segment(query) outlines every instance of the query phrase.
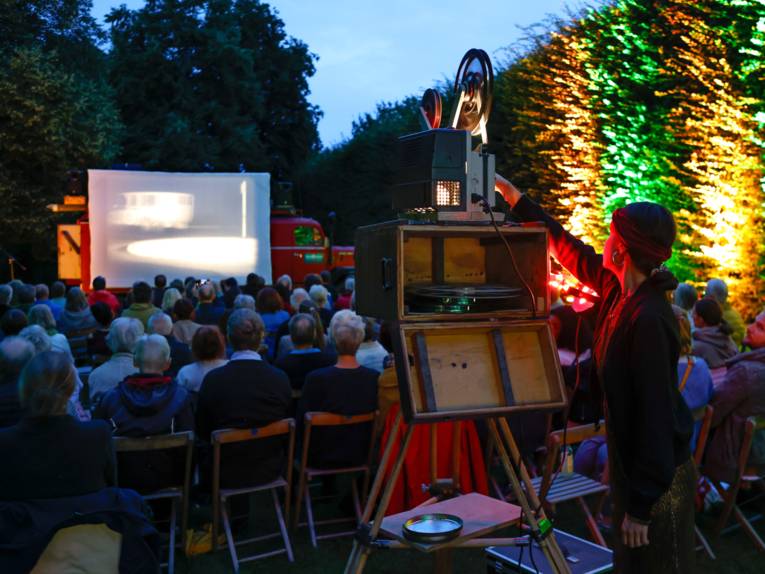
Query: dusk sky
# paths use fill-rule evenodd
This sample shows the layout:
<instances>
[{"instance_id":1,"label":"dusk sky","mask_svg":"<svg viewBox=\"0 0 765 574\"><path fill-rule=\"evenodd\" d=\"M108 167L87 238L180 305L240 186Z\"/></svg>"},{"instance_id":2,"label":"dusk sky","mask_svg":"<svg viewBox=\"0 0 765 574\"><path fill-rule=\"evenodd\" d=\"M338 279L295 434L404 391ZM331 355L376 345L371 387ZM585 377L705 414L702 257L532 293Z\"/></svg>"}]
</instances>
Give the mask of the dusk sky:
<instances>
[{"instance_id":1,"label":"dusk sky","mask_svg":"<svg viewBox=\"0 0 765 574\"><path fill-rule=\"evenodd\" d=\"M409 0L358 1L320 0L276 0L269 3L277 9L288 34L305 42L318 59L316 73L310 81L311 94L309 100L325 113L319 125L322 144L331 146L350 136L352 123L361 114L374 112L378 102L399 100L409 95L418 95L436 82L453 76L463 54L470 48L482 48L489 53L496 67L508 59L506 48L517 48L524 35L522 28L543 22L548 15L566 17L567 8L579 9L586 4L581 0L486 0L482 2L443 0L430 6ZM144 0L94 0L94 16L101 22L110 9L124 3L131 8L140 8Z\"/></svg>"}]
</instances>

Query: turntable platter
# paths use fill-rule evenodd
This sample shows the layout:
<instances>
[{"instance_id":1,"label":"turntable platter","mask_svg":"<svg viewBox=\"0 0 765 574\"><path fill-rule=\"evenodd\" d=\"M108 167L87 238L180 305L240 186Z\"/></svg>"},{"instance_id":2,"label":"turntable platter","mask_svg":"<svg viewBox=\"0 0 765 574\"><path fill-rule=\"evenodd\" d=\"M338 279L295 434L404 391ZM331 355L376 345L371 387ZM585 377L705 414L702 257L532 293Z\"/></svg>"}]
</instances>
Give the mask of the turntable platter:
<instances>
[{"instance_id":1,"label":"turntable platter","mask_svg":"<svg viewBox=\"0 0 765 574\"><path fill-rule=\"evenodd\" d=\"M405 288L405 304L409 307L409 312L436 313L479 313L511 309L518 307L518 300L522 293L522 289L499 285L451 284L411 284Z\"/></svg>"}]
</instances>

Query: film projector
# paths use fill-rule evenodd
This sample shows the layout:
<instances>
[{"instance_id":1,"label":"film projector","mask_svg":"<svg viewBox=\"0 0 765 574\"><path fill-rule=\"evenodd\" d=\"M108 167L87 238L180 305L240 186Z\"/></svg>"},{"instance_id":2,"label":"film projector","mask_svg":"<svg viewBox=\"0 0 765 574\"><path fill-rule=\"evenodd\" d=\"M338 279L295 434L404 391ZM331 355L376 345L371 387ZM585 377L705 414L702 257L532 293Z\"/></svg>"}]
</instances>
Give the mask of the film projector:
<instances>
[{"instance_id":1,"label":"film projector","mask_svg":"<svg viewBox=\"0 0 765 574\"><path fill-rule=\"evenodd\" d=\"M435 90L426 90L420 108L424 131L399 138L399 162L393 194L394 208L405 214L406 219L359 228L356 237L356 304L359 314L386 320L391 324L401 407L386 445L345 570L346 574L362 572L371 551L377 548L413 548L435 554L436 572L450 572L449 549L467 547L538 545L556 574L570 571L522 461L505 416L521 411L561 409L566 401L556 347L547 320L550 306L548 236L543 226L498 225L494 212L494 157L486 152L487 124L492 102L493 68L484 50L470 49L461 60L455 84L455 104L448 127L441 128L441 98ZM384 516L416 425L453 420L456 428L466 419L484 419L519 506L475 493L459 495L458 463L451 480L435 478L435 431L431 423L431 477L438 495L419 508L391 516ZM426 521L443 515L466 526L454 536L419 538L408 533L414 515L425 513ZM525 521L528 536L513 538L485 538L519 520ZM391 456L403 420L407 423L397 456ZM434 530L445 527L436 521Z\"/></svg>"}]
</instances>

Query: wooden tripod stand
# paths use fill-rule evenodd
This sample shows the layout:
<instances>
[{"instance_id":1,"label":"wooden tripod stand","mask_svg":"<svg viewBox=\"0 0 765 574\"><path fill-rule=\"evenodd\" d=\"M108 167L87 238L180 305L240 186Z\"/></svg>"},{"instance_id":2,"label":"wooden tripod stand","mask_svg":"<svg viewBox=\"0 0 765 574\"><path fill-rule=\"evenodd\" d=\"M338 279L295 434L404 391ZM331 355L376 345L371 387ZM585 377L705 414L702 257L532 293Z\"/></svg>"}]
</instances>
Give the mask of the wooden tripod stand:
<instances>
[{"instance_id":1,"label":"wooden tripod stand","mask_svg":"<svg viewBox=\"0 0 765 574\"><path fill-rule=\"evenodd\" d=\"M401 411L396 417L382 456L380 466L368 497L354 544L345 569L345 574L359 574L363 572L368 558L373 548L413 548L435 554L435 571L439 573L450 572L450 553L452 548L461 547L509 546L529 544L529 538L485 538L481 537L507 526L516 520L495 519L492 523L484 522L479 528L471 528L467 524L460 536L448 542L429 545L408 541L400 536L400 527L387 532L398 540L377 540L386 520L391 524L399 524L393 517L384 518L411 440L415 424L421 424L414 421L407 426L400 450L393 464L390 475L386 479L386 472L402 420ZM489 430L516 498L530 530L531 539L538 543L554 571L559 574L569 574L570 570L552 532L552 527L545 515L506 420L501 418L487 418ZM453 449L453 473L451 488L456 491L459 485L459 423L457 421ZM476 495L457 496L450 501L455 514L467 515ZM430 456L431 468L431 489L437 484L435 465L436 458L435 433L431 432ZM511 506L501 501L489 499L494 507ZM437 501L437 496L420 505L425 508ZM374 511L374 521L370 521Z\"/></svg>"}]
</instances>

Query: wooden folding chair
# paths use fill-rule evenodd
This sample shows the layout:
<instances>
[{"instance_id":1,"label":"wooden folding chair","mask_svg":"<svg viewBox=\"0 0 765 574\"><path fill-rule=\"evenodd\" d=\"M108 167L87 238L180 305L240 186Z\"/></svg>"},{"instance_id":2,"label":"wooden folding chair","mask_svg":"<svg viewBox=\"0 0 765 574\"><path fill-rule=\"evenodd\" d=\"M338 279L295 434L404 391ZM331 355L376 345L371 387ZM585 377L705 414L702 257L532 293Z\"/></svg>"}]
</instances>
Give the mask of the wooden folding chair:
<instances>
[{"instance_id":1,"label":"wooden folding chair","mask_svg":"<svg viewBox=\"0 0 765 574\"><path fill-rule=\"evenodd\" d=\"M76 367L90 366L92 362L92 359L88 350L88 338L96 329L95 327L82 329L73 330L66 333L66 337L69 344Z\"/></svg>"},{"instance_id":2,"label":"wooden folding chair","mask_svg":"<svg viewBox=\"0 0 765 574\"><path fill-rule=\"evenodd\" d=\"M293 562L294 558L286 524L289 519L290 511L292 472L292 462L294 455L295 431L295 422L292 417L271 423L265 427L249 429L223 429L214 431L211 435L213 450L213 482L212 486L213 516L212 547L217 551L217 545L220 517L222 517L228 549L232 560L234 571L238 572L241 563L286 553L289 561ZM221 477L221 446L288 435L288 449L286 462L286 479L281 476L268 483L236 488L224 489L220 487ZM232 533L229 503L233 496L247 495L264 490L270 490L280 531L256 537L235 541ZM236 547L270 539L282 536L284 548L239 558ZM278 495L278 488L283 488L285 492L285 507L283 515Z\"/></svg>"},{"instance_id":3,"label":"wooden folding chair","mask_svg":"<svg viewBox=\"0 0 765 574\"><path fill-rule=\"evenodd\" d=\"M342 523L352 521L358 524L361 518L361 502L355 476L351 482L355 516L316 521L314 517L309 484L315 477L345 474L363 474L362 499L366 498L370 480L372 457L377 426L378 411L357 415L349 416L320 412L307 412L304 417L305 425L302 452L299 470L299 482L295 515L293 527L302 526L307 524L312 545L316 549L318 540L354 535L356 530L337 532L317 536L316 526ZM313 427L333 427L354 425L371 423L369 452L366 464L340 468L323 469L308 466L308 459L311 435ZM299 523L300 513L304 497L307 523Z\"/></svg>"},{"instance_id":4,"label":"wooden folding chair","mask_svg":"<svg viewBox=\"0 0 765 574\"><path fill-rule=\"evenodd\" d=\"M697 469L701 467L703 456L710 430L714 410L711 405L706 405L705 407L698 409L693 412L694 421L702 421L693 456ZM696 538L699 544L696 548L697 551L704 550L707 555L711 560L715 560L716 557L707 540L697 525L694 525Z\"/></svg>"},{"instance_id":5,"label":"wooden folding chair","mask_svg":"<svg viewBox=\"0 0 765 574\"><path fill-rule=\"evenodd\" d=\"M532 483L541 499L543 496L548 511L553 514L555 505L575 499L584 515L586 524L593 540L602 547L608 547L584 497L599 494L598 509L609 490L608 481L608 473L606 469L600 482L578 473L556 473L559 463L564 431L560 430L550 433L548 440L548 453L543 474L532 479ZM566 431L566 446L578 444L589 438L605 435L605 423L601 421L600 425L592 424L569 427Z\"/></svg>"},{"instance_id":6,"label":"wooden folding chair","mask_svg":"<svg viewBox=\"0 0 765 574\"><path fill-rule=\"evenodd\" d=\"M759 474L748 467L748 461L755 433L765 429L765 417L749 417L744 425L744 436L739 454L736 470L736 475L734 480L727 489L723 489L719 481L711 480L724 500L723 508L714 532L714 537L719 537L724 530L732 513L739 525L747 533L759 552L765 552L765 543L752 526L751 522L761 517L760 515L747 518L741 509L742 504L737 504L736 499L743 484L749 486L764 479L765 475ZM751 502L755 499L751 499L746 502Z\"/></svg>"},{"instance_id":7,"label":"wooden folding chair","mask_svg":"<svg viewBox=\"0 0 765 574\"><path fill-rule=\"evenodd\" d=\"M167 567L169 574L174 572L177 518L177 503L181 502L181 546L183 546L187 529L190 483L194 434L190 431L177 433L137 438L127 437L112 437L116 453L163 451L181 449L185 450L184 464L183 483L143 495L144 500L151 500L170 499L171 507L169 523L169 537L168 562L161 565ZM119 482L119 464L118 466L118 484Z\"/></svg>"}]
</instances>

